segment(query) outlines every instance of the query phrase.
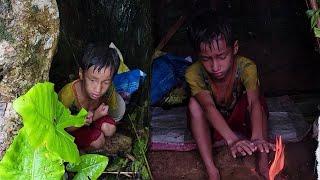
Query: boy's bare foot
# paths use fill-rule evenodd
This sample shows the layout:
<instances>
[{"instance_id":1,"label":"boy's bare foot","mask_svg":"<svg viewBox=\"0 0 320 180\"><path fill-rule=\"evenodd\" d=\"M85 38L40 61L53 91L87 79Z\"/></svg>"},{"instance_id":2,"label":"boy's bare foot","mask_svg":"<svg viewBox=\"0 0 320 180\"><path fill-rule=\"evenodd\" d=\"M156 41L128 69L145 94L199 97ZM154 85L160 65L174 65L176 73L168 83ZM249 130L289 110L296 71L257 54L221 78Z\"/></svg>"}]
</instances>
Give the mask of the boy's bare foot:
<instances>
[{"instance_id":1,"label":"boy's bare foot","mask_svg":"<svg viewBox=\"0 0 320 180\"><path fill-rule=\"evenodd\" d=\"M207 171L209 178L207 179L212 180L220 180L220 176L219 171L217 168L213 168L215 169L209 170Z\"/></svg>"}]
</instances>

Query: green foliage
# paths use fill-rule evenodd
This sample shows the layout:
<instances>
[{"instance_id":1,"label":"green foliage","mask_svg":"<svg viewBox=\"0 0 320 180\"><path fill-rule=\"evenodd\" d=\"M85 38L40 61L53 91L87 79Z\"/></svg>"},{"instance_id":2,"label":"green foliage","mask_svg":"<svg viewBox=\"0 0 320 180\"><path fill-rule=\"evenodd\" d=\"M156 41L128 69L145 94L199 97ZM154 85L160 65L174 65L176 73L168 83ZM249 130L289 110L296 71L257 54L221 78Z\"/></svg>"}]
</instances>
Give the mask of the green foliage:
<instances>
[{"instance_id":1,"label":"green foliage","mask_svg":"<svg viewBox=\"0 0 320 180\"><path fill-rule=\"evenodd\" d=\"M87 113L83 108L77 116L72 116L70 112L58 99L57 95L54 91L52 83L45 82L47 83L38 83L33 87L24 95L20 97L13 102L13 108L22 116L24 125L32 147L36 148L43 145L50 151L56 153L64 160L68 162L75 162L79 161L79 152L75 143L74 142L74 137L67 133L64 128L72 126L80 127L84 124L84 120Z\"/></svg>"},{"instance_id":2,"label":"green foliage","mask_svg":"<svg viewBox=\"0 0 320 180\"><path fill-rule=\"evenodd\" d=\"M306 13L309 18L311 18L313 16L314 12L314 10L307 10Z\"/></svg>"},{"instance_id":3,"label":"green foliage","mask_svg":"<svg viewBox=\"0 0 320 180\"><path fill-rule=\"evenodd\" d=\"M116 157L116 158L110 165L107 169L107 171L112 172L112 171L115 172L119 171L124 167L127 165L128 161L126 158Z\"/></svg>"},{"instance_id":4,"label":"green foliage","mask_svg":"<svg viewBox=\"0 0 320 180\"><path fill-rule=\"evenodd\" d=\"M147 127L141 128L138 129L135 123L137 122L136 119L137 118L139 109L136 108L136 111L133 112L128 115L128 120L130 121L132 130L136 137L136 139L133 144L132 153L134 157L128 157L129 155L125 158L121 157L118 156L110 165L107 169L108 172L113 172L130 171L134 173L142 175L142 179L152 179L151 172L146 156L148 142L149 136L149 132ZM117 179L117 175L109 175L107 179L110 180Z\"/></svg>"},{"instance_id":5,"label":"green foliage","mask_svg":"<svg viewBox=\"0 0 320 180\"><path fill-rule=\"evenodd\" d=\"M137 172L141 172L143 179L152 179L151 172L146 156L147 146L149 137L149 133L148 128L146 128L138 132L133 122L133 117L136 117L136 114L131 115L133 116L129 116L129 119L134 130L136 137L137 138L135 144L134 142L133 150L132 150L134 155L137 159L134 161L133 162L132 167L132 171Z\"/></svg>"},{"instance_id":6,"label":"green foliage","mask_svg":"<svg viewBox=\"0 0 320 180\"><path fill-rule=\"evenodd\" d=\"M0 179L40 179L62 179L64 172L64 162L73 162L69 166L70 170L79 172L74 179L83 179L83 177L91 177L91 179L97 179L105 168L108 162L108 158L100 155L85 155L80 157L76 144L73 142L74 138L64 131L64 128L72 126L80 126L84 124L84 120L87 113L85 110L81 110L77 116L72 116L69 110L62 105L53 89L53 83L39 83L34 86L24 95L20 97L13 102L14 109L22 116L24 127L19 132L0 163Z\"/></svg>"},{"instance_id":7,"label":"green foliage","mask_svg":"<svg viewBox=\"0 0 320 180\"><path fill-rule=\"evenodd\" d=\"M315 36L316 37L320 38L319 28L316 27L320 16L320 9L316 10L307 10L306 13L309 18L310 18L311 22L311 29L313 29Z\"/></svg>"},{"instance_id":8,"label":"green foliage","mask_svg":"<svg viewBox=\"0 0 320 180\"><path fill-rule=\"evenodd\" d=\"M148 137L147 128L144 132L146 133L140 133L140 135L139 137L134 144L132 152L133 152L133 154L137 159L133 161L132 165L131 167L133 172L140 172L142 176L143 179L152 179L150 178L151 172L149 168L148 162L146 158L147 147L148 143Z\"/></svg>"},{"instance_id":9,"label":"green foliage","mask_svg":"<svg viewBox=\"0 0 320 180\"><path fill-rule=\"evenodd\" d=\"M79 164L75 163L71 163L67 165L66 169L71 172L77 172L73 179L77 180L90 179L96 179L99 177L106 167L108 163L108 158L104 156L96 154L85 154L87 155L82 155L80 158L81 160Z\"/></svg>"},{"instance_id":10,"label":"green foliage","mask_svg":"<svg viewBox=\"0 0 320 180\"><path fill-rule=\"evenodd\" d=\"M39 179L61 179L64 173L64 167L62 159L58 155L54 153L50 153L43 145L35 149L29 144L28 140L29 138L24 128L22 128L7 151L0 163L0 179L26 179L30 180Z\"/></svg>"},{"instance_id":11,"label":"green foliage","mask_svg":"<svg viewBox=\"0 0 320 180\"><path fill-rule=\"evenodd\" d=\"M147 150L147 148L148 136L146 135L144 136L143 136L136 140L135 144L134 142L133 150L132 150L135 157L139 159L143 159L143 157L144 157Z\"/></svg>"}]
</instances>

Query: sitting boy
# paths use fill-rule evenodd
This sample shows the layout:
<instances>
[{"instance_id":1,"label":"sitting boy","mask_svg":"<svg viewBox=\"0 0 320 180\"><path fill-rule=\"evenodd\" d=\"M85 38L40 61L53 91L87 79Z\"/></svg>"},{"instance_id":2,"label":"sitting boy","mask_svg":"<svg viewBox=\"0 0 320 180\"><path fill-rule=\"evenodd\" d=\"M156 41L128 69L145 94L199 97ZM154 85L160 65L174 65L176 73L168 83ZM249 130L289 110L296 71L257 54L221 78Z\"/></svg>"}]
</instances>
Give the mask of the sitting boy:
<instances>
[{"instance_id":1,"label":"sitting boy","mask_svg":"<svg viewBox=\"0 0 320 180\"><path fill-rule=\"evenodd\" d=\"M79 79L72 82L64 86L59 93L59 98L62 103L71 110L72 113L77 113L82 108L86 109L88 112L86 119L86 125L79 128L73 127L66 128L68 132L75 137L75 142L80 150L88 151L97 150L103 148L105 144L105 139L113 135L116 130L116 122L120 120L123 116L125 111L125 105L124 101L116 91L112 84L112 80L119 67L120 61L116 49L106 47L102 45L93 44L89 44L85 50L83 58L78 62L79 66Z\"/></svg>"},{"instance_id":2,"label":"sitting boy","mask_svg":"<svg viewBox=\"0 0 320 180\"><path fill-rule=\"evenodd\" d=\"M256 66L253 61L241 56L236 55L239 47L238 42L234 37L232 30L225 18L218 16L210 11L196 17L192 23L189 30L190 38L198 55L198 60L186 70L185 78L190 88L192 97L190 99L188 107L188 114L191 130L208 173L209 179L219 179L219 172L213 161L212 150L212 140L216 141L223 138L230 148L232 156L235 158L239 154L243 156L253 154L256 150L259 151L259 171L264 177L268 178L267 153L275 146L266 141L267 135L267 122L268 112L266 104L263 98L260 94L259 83ZM249 141L239 137L235 132L240 132L250 137Z\"/></svg>"}]
</instances>

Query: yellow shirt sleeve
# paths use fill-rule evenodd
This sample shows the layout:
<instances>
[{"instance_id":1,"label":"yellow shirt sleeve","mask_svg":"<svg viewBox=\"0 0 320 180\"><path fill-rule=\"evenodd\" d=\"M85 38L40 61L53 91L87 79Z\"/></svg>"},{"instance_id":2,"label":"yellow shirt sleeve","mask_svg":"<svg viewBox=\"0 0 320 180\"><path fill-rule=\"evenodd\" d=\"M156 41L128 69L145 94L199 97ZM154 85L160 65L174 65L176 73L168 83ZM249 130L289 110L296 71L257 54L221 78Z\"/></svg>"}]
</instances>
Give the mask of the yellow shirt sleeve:
<instances>
[{"instance_id":1,"label":"yellow shirt sleeve","mask_svg":"<svg viewBox=\"0 0 320 180\"><path fill-rule=\"evenodd\" d=\"M70 108L73 103L75 99L75 98L72 88L72 83L68 83L70 84L67 84L59 91L58 96L59 99L65 107Z\"/></svg>"},{"instance_id":2,"label":"yellow shirt sleeve","mask_svg":"<svg viewBox=\"0 0 320 180\"><path fill-rule=\"evenodd\" d=\"M241 78L241 80L246 90L254 90L258 87L259 83L258 77L257 68L254 62L248 59L243 57L242 59L241 57L240 68L241 72L242 72L240 76Z\"/></svg>"},{"instance_id":3,"label":"yellow shirt sleeve","mask_svg":"<svg viewBox=\"0 0 320 180\"><path fill-rule=\"evenodd\" d=\"M187 68L185 75L186 82L187 82L189 87L191 91L192 97L201 91L206 90L208 90L205 84L205 81L202 73L204 72L201 66L202 66L200 62L198 61L199 62L195 62L194 64Z\"/></svg>"}]
</instances>

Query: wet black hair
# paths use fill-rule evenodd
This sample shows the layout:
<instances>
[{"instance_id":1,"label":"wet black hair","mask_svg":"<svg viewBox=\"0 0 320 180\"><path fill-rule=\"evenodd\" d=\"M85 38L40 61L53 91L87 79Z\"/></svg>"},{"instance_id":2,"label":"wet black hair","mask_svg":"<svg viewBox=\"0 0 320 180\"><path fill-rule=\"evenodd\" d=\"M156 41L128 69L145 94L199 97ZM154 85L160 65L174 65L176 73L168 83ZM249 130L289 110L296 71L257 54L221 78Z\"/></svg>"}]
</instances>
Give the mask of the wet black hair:
<instances>
[{"instance_id":1,"label":"wet black hair","mask_svg":"<svg viewBox=\"0 0 320 180\"><path fill-rule=\"evenodd\" d=\"M118 54L116 50L112 48L109 48L106 43L89 43L85 49L84 52L83 57L78 62L79 67L84 71L88 70L90 67L94 66L94 70L98 70L99 72L102 68L106 67L110 67L111 68L112 76L117 72L120 64L120 59Z\"/></svg>"},{"instance_id":2,"label":"wet black hair","mask_svg":"<svg viewBox=\"0 0 320 180\"><path fill-rule=\"evenodd\" d=\"M195 51L198 52L200 51L200 44L202 43L209 44L214 40L218 40L220 35L224 38L226 42L228 47L233 47L234 43L236 39L233 34L231 25L231 21L225 17L216 13L216 12L212 10L208 10L208 11L203 12L199 15L195 16L188 28L189 39L190 39Z\"/></svg>"}]
</instances>

